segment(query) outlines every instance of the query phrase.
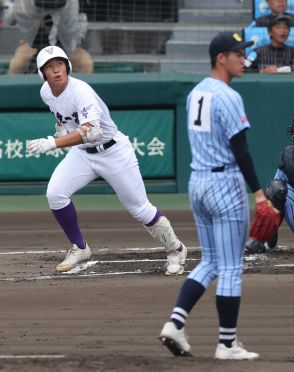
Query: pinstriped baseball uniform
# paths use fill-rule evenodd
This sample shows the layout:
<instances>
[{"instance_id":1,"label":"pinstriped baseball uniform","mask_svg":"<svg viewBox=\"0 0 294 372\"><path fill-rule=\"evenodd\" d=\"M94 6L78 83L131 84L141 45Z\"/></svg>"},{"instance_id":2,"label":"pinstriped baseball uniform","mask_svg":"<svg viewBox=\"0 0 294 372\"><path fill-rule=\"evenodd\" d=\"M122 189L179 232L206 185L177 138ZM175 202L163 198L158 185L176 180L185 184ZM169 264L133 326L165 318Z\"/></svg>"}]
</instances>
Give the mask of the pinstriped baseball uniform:
<instances>
[{"instance_id":1,"label":"pinstriped baseball uniform","mask_svg":"<svg viewBox=\"0 0 294 372\"><path fill-rule=\"evenodd\" d=\"M206 289L214 278L218 278L216 294L222 296L241 296L241 281L243 261L243 249L247 234L249 217L247 192L244 179L237 164L230 145L230 139L239 132L250 126L245 114L243 102L241 96L224 82L209 76L193 88L187 99L188 134L192 155L191 166L192 170L189 182L189 196L202 251L202 260L189 275L189 278L201 283Z\"/></svg>"}]
</instances>

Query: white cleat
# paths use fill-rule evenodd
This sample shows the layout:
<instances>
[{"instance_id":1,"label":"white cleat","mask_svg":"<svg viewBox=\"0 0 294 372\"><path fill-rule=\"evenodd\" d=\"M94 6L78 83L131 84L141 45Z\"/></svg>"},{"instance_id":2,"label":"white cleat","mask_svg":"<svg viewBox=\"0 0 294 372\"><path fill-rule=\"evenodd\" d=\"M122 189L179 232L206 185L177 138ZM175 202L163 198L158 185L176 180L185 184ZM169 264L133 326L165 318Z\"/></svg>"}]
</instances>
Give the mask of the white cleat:
<instances>
[{"instance_id":1,"label":"white cleat","mask_svg":"<svg viewBox=\"0 0 294 372\"><path fill-rule=\"evenodd\" d=\"M175 356L191 356L190 351L191 348L187 341L185 333L184 328L178 330L173 322L169 321L165 323L159 336L159 338L163 345L167 347L171 353Z\"/></svg>"},{"instance_id":2,"label":"white cleat","mask_svg":"<svg viewBox=\"0 0 294 372\"><path fill-rule=\"evenodd\" d=\"M216 349L215 356L216 359L229 360L254 360L258 358L259 358L259 354L252 352L247 351L244 347L242 343L235 340L232 344L231 348L226 347L224 344L220 343L218 344Z\"/></svg>"},{"instance_id":3,"label":"white cleat","mask_svg":"<svg viewBox=\"0 0 294 372\"><path fill-rule=\"evenodd\" d=\"M184 273L186 257L187 257L187 248L182 242L181 247L182 245L182 251L179 252L175 251L170 252L167 257L166 270L165 275L181 275Z\"/></svg>"},{"instance_id":4,"label":"white cleat","mask_svg":"<svg viewBox=\"0 0 294 372\"><path fill-rule=\"evenodd\" d=\"M66 272L73 268L74 267L79 263L83 261L88 260L91 256L91 251L87 243L85 249L81 249L76 246L78 245L73 244L73 246L69 249L67 254L65 258L61 263L56 266L56 270L59 272Z\"/></svg>"}]
</instances>

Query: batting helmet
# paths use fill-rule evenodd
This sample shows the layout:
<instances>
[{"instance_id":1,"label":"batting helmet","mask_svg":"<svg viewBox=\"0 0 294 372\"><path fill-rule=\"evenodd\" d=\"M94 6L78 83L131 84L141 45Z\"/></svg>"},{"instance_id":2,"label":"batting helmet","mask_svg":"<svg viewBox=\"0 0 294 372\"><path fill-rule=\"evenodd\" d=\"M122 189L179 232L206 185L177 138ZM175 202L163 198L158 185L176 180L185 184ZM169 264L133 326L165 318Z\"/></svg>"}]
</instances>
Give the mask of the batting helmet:
<instances>
[{"instance_id":1,"label":"batting helmet","mask_svg":"<svg viewBox=\"0 0 294 372\"><path fill-rule=\"evenodd\" d=\"M38 73L40 77L43 81L46 80L46 79L42 71L42 67L50 60L54 58L60 58L64 59L67 65L67 70L69 75L72 71L72 65L63 49L57 46L47 46L40 51L37 56L37 63Z\"/></svg>"}]
</instances>

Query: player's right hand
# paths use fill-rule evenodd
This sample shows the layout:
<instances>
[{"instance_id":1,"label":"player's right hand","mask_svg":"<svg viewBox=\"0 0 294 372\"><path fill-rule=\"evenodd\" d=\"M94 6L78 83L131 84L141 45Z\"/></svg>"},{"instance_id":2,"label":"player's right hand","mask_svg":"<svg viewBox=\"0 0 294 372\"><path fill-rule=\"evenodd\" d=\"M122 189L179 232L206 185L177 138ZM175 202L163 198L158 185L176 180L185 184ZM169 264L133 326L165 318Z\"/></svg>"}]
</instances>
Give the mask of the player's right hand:
<instances>
[{"instance_id":1,"label":"player's right hand","mask_svg":"<svg viewBox=\"0 0 294 372\"><path fill-rule=\"evenodd\" d=\"M48 138L42 138L28 141L27 146L28 151L29 151L35 154L39 154L47 152L52 150L56 148L56 144L55 139L51 136L46 137Z\"/></svg>"}]
</instances>

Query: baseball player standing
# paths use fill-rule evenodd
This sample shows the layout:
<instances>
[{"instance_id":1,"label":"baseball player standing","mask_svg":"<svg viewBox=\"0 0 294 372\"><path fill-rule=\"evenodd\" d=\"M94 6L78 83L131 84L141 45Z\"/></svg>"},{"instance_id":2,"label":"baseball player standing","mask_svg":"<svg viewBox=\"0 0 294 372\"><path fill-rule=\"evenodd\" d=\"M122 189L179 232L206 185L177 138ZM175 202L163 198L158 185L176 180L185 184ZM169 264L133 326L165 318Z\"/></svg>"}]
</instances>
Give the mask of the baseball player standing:
<instances>
[{"instance_id":1,"label":"baseball player standing","mask_svg":"<svg viewBox=\"0 0 294 372\"><path fill-rule=\"evenodd\" d=\"M148 199L133 147L127 136L120 132L111 118L107 106L90 86L85 82L70 76L72 68L71 63L63 50L56 46L50 46L42 49L37 56L37 66L40 77L45 80L40 92L42 100L47 104L57 120L55 137L51 136L28 141L28 150L37 155L58 148L71 147L69 152L56 168L50 179L47 190L47 198L52 212L72 245L65 258L56 268L58 272L64 272L73 268L77 263L90 259L91 251L80 230L76 211L71 199L72 195L99 176L105 179L113 188L122 204L138 222L142 222L144 226L151 235L161 241L167 252L167 264L166 275L176 275L183 274L187 250L185 246L176 236L169 221L158 208L152 205Z\"/></svg>"},{"instance_id":2,"label":"baseball player standing","mask_svg":"<svg viewBox=\"0 0 294 372\"><path fill-rule=\"evenodd\" d=\"M190 347L185 334L185 323L190 312L213 280L217 278L216 305L219 321L219 335L215 355L217 359L253 360L260 356L256 353L247 351L241 343L236 340L237 322L241 296L241 291L244 245L247 236L249 215L248 201L245 180L255 196L256 203L269 204L260 186L248 148L246 138L246 132L250 125L245 114L243 101L240 95L228 85L233 78L242 76L244 69L244 49L253 42L243 42L238 34L230 32L223 32L214 37L210 44L211 75L194 87L187 99L187 115L188 133L192 155L191 172L189 183L189 196L202 251L202 260L191 272L183 284L169 321L164 324L159 337L161 341L174 355L185 356L190 354Z\"/></svg>"}]
</instances>

